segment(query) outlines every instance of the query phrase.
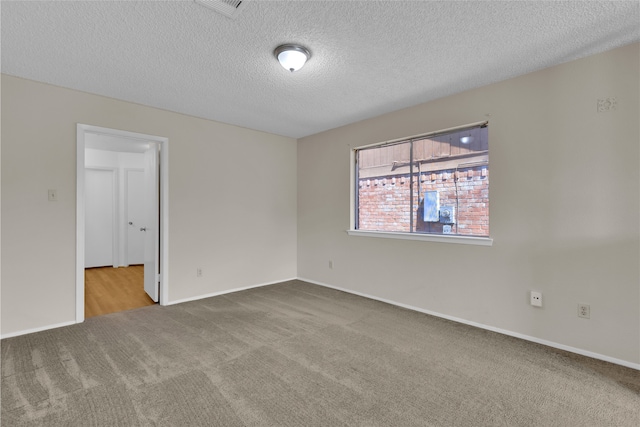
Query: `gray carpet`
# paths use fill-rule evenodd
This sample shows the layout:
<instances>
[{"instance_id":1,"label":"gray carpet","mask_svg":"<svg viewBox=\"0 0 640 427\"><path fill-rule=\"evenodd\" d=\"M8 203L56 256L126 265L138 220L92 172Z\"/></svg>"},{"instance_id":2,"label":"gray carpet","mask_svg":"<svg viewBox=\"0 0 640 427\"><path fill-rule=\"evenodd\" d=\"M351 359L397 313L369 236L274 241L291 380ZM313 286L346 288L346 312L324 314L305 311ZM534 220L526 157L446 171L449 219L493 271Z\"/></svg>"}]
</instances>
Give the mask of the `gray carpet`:
<instances>
[{"instance_id":1,"label":"gray carpet","mask_svg":"<svg viewBox=\"0 0 640 427\"><path fill-rule=\"evenodd\" d=\"M638 426L640 422L640 375L638 371L582 357L311 284L294 281L167 307L153 306L89 319L83 324L2 340L2 378L1 425L6 426L40 425L49 426L567 426Z\"/></svg>"}]
</instances>

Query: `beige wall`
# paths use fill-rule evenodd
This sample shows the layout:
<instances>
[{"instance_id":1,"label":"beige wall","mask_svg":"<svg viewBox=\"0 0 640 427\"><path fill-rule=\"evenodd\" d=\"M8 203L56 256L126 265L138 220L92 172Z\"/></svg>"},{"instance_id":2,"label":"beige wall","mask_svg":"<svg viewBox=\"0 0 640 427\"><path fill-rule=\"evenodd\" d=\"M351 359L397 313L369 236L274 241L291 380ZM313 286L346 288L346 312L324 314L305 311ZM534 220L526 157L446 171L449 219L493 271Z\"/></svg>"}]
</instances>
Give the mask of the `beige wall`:
<instances>
[{"instance_id":1,"label":"beige wall","mask_svg":"<svg viewBox=\"0 0 640 427\"><path fill-rule=\"evenodd\" d=\"M298 141L298 273L300 277L430 311L632 363L640 363L639 197L640 193L639 73L639 44L629 46L425 104L304 138ZM349 226L349 152L353 147L485 120L489 119L490 175L490 227L493 246L487 247L349 236L345 233ZM617 97L617 111L597 113L597 98ZM534 308L528 304L528 290L543 292L543 308ZM577 318L577 303L591 304L591 320Z\"/></svg>"},{"instance_id":2,"label":"beige wall","mask_svg":"<svg viewBox=\"0 0 640 427\"><path fill-rule=\"evenodd\" d=\"M175 301L236 288L289 279L296 276L296 140L174 113L8 76L2 74L2 217L2 294L2 335L75 321L76 147L76 123L80 123L166 137L169 141L169 252L169 299ZM47 189L58 189L58 202L47 202ZM196 278L196 267L202 267L204 277Z\"/></svg>"}]
</instances>

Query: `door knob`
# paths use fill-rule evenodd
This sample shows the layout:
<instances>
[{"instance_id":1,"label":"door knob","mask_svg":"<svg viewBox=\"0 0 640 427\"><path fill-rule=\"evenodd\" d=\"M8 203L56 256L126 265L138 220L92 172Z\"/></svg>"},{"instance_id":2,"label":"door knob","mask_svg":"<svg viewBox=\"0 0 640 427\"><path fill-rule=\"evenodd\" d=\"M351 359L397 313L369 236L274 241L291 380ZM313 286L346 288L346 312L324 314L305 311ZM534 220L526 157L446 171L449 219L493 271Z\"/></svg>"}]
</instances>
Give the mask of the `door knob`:
<instances>
[{"instance_id":1,"label":"door knob","mask_svg":"<svg viewBox=\"0 0 640 427\"><path fill-rule=\"evenodd\" d=\"M141 226L140 231L145 231L146 233L146 227L142 227Z\"/></svg>"},{"instance_id":2,"label":"door knob","mask_svg":"<svg viewBox=\"0 0 640 427\"><path fill-rule=\"evenodd\" d=\"M128 222L129 225L133 225L133 222L129 221L131 222Z\"/></svg>"}]
</instances>

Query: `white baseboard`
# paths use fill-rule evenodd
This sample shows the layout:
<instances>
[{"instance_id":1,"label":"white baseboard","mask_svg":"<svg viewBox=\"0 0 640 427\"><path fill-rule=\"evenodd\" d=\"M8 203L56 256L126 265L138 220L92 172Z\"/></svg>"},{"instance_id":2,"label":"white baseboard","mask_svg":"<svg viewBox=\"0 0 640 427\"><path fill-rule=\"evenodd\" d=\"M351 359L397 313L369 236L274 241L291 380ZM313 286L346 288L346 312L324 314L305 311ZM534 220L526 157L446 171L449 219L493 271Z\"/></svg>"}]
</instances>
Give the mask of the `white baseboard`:
<instances>
[{"instance_id":1,"label":"white baseboard","mask_svg":"<svg viewBox=\"0 0 640 427\"><path fill-rule=\"evenodd\" d=\"M226 294L275 284L293 280L297 280L297 278L292 278L257 284L244 287L231 289L213 293L187 298L168 302L167 306L182 303ZM39 332L51 329L73 325L79 322L74 321L73 321L49 325L31 329L14 332L2 335L0 337L2 339Z\"/></svg>"},{"instance_id":2,"label":"white baseboard","mask_svg":"<svg viewBox=\"0 0 640 427\"><path fill-rule=\"evenodd\" d=\"M267 282L243 287L220 291L216 292L187 298L171 301L166 304L167 306L192 301L199 300L240 291L281 283L298 279L294 277L295 278L284 279L276 281L271 282Z\"/></svg>"},{"instance_id":3,"label":"white baseboard","mask_svg":"<svg viewBox=\"0 0 640 427\"><path fill-rule=\"evenodd\" d=\"M263 283L196 296L173 301L169 301L167 305L171 305L213 297L226 294L275 284L293 280L298 280L337 290L375 300L445 319L479 328L533 342L566 351L596 359L631 368L640 371L640 364L569 346L507 330L432 311L363 293L301 277ZM76 321L70 321L26 330L19 331L1 335L0 339L4 339L47 330L73 325L77 323Z\"/></svg>"},{"instance_id":4,"label":"white baseboard","mask_svg":"<svg viewBox=\"0 0 640 427\"><path fill-rule=\"evenodd\" d=\"M24 335L62 327L73 325L77 323L76 321L71 321L55 324L45 326L31 329L8 333L9 334L3 334L0 338L1 339L9 338Z\"/></svg>"},{"instance_id":5,"label":"white baseboard","mask_svg":"<svg viewBox=\"0 0 640 427\"><path fill-rule=\"evenodd\" d=\"M436 312L405 304L363 293L335 286L305 278L299 277L298 280L310 283L356 295L390 304L437 317L502 334L533 342L566 351L627 367L638 370L640 370L640 364L631 362L624 360L565 345L515 332L499 328Z\"/></svg>"}]
</instances>

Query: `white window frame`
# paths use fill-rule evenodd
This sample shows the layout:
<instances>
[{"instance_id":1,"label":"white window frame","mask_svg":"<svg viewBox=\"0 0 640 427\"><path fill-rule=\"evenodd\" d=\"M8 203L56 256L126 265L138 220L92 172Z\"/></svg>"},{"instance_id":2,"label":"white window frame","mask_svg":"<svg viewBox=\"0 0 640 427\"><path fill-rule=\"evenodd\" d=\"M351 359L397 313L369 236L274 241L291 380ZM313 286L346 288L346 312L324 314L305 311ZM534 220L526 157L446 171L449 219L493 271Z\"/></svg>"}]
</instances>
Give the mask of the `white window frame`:
<instances>
[{"instance_id":1,"label":"white window frame","mask_svg":"<svg viewBox=\"0 0 640 427\"><path fill-rule=\"evenodd\" d=\"M356 159L357 151L366 148L385 145L394 142L427 137L430 135L451 132L462 129L480 126L487 125L486 121L450 128L424 134L401 138L394 140L375 143L351 148L350 157L350 221L349 228L346 232L351 236L408 240L471 245L484 246L492 246L493 238L489 237L467 236L438 234L416 233L360 230L355 228L357 211L356 207L358 187L356 181L356 170L357 166Z\"/></svg>"}]
</instances>

